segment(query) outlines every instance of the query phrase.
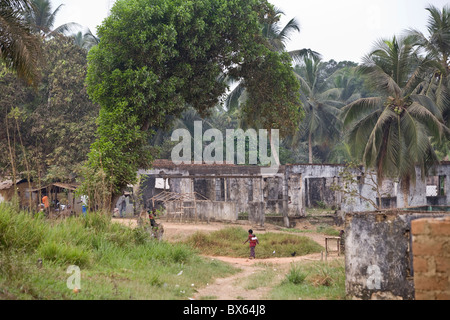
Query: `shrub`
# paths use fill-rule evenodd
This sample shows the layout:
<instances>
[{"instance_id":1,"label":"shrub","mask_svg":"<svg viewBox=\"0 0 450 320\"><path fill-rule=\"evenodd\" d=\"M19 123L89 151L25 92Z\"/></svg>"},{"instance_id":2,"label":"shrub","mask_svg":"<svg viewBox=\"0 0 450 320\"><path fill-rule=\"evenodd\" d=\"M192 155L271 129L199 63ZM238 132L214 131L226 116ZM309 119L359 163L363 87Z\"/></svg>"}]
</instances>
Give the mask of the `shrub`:
<instances>
[{"instance_id":1,"label":"shrub","mask_svg":"<svg viewBox=\"0 0 450 320\"><path fill-rule=\"evenodd\" d=\"M286 280L289 284L290 283L297 285L304 283L305 280L307 276L307 274L302 271L299 266L291 266L291 267L287 275L286 276Z\"/></svg>"}]
</instances>

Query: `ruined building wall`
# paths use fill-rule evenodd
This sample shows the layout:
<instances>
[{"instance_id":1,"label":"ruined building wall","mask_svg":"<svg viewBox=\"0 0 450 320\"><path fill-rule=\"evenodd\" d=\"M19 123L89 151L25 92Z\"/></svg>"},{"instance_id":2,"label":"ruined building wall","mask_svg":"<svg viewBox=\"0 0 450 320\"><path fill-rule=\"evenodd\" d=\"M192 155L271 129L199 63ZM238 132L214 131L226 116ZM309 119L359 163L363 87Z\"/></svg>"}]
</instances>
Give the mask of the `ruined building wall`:
<instances>
[{"instance_id":1,"label":"ruined building wall","mask_svg":"<svg viewBox=\"0 0 450 320\"><path fill-rule=\"evenodd\" d=\"M253 166L192 164L178 166L167 160L158 160L153 164L155 169L137 172L141 176L148 176L149 180L143 184L142 196L144 204L149 199L156 194L154 179L159 176L164 175L169 176L168 183L172 192L187 193L194 191L213 201L234 202L238 213L253 211L256 215L267 214L286 214L290 217L306 217L306 208L320 204L330 208L340 208L341 212L359 212L377 210L369 202L357 196L348 198L345 194L331 190L332 184L344 184L342 176L343 165L300 164L281 166L276 176L261 176L260 166ZM450 204L450 163L443 163L435 168L430 174L435 176L431 181L438 186L428 186L429 182L420 175L420 169L416 168L416 184L411 186L407 196L408 206L424 206L434 204ZM406 206L401 184L387 179L383 182L382 193L382 208L401 208ZM370 177L366 177L356 186L363 196L377 202L377 193L370 184L364 183ZM430 188L438 191L437 195L432 197L426 195ZM180 175L194 178L193 183L191 178L175 178Z\"/></svg>"},{"instance_id":2,"label":"ruined building wall","mask_svg":"<svg viewBox=\"0 0 450 320\"><path fill-rule=\"evenodd\" d=\"M413 220L424 218L435 218L450 217L450 213L440 212L433 213L396 210L346 214L345 239L345 251L346 293L349 298L356 299L398 299L413 300L415 296L415 271L413 263L413 254L415 249L412 245L411 226Z\"/></svg>"},{"instance_id":3,"label":"ruined building wall","mask_svg":"<svg viewBox=\"0 0 450 320\"><path fill-rule=\"evenodd\" d=\"M428 219L430 218L419 219L412 222L412 229L413 241L412 245L413 255L414 274L415 296L416 300L450 300L450 216L444 219Z\"/></svg>"}]
</instances>

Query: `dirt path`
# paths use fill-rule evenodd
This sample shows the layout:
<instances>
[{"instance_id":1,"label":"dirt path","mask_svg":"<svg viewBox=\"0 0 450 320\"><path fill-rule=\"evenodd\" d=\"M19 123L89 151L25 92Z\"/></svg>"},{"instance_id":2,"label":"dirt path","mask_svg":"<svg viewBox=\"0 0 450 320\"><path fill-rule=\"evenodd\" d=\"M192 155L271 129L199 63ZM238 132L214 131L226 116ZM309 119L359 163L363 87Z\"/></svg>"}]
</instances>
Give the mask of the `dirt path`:
<instances>
[{"instance_id":1,"label":"dirt path","mask_svg":"<svg viewBox=\"0 0 450 320\"><path fill-rule=\"evenodd\" d=\"M272 288L283 280L290 267L291 263L297 263L313 261L319 261L324 257L319 253L304 256L261 259L252 260L245 258L224 257L212 256L204 256L208 259L216 259L230 264L240 270L232 276L222 278L218 278L204 288L200 288L197 292L191 299L240 300L262 300L267 299ZM176 242L181 241L198 231L207 232L211 232L232 226L240 226L247 231L251 226L245 223L241 224L212 223L206 224L181 223L162 221L164 228L164 234L163 239L172 242ZM260 273L264 272L267 268L272 268L275 272L275 277L267 281L268 286L260 286L256 288L249 288L250 279ZM305 236L310 238L323 246L325 242L325 235L313 232L295 233L295 234ZM258 230L258 233L273 232L281 232L286 233L286 231L280 231L278 226L271 225L266 225L263 230ZM136 220L132 219L115 219L115 221L132 227L136 226ZM307 229L314 230L314 227L307 223L295 226L298 229ZM329 256L328 259L335 259L336 257Z\"/></svg>"},{"instance_id":2,"label":"dirt path","mask_svg":"<svg viewBox=\"0 0 450 320\"><path fill-rule=\"evenodd\" d=\"M273 287L278 284L284 279L285 275L289 270L291 263L311 261L319 261L321 258L321 254L312 254L298 257L261 259L252 260L243 258L223 257L206 257L210 259L216 259L228 263L241 270L241 271L229 277L216 279L214 283L198 290L193 299L239 300L264 300L269 298L268 296ZM249 278L259 273L264 272L266 268L270 268L275 271L276 276L269 281L269 285L255 288L248 288L251 283Z\"/></svg>"}]
</instances>

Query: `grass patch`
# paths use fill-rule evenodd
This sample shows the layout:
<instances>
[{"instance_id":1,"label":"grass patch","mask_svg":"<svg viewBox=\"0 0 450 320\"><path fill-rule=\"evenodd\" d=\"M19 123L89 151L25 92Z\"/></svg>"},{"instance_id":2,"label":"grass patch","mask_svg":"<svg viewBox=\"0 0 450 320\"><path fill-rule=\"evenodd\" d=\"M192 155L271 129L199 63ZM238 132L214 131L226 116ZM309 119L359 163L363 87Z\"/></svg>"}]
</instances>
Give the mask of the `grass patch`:
<instances>
[{"instance_id":1,"label":"grass patch","mask_svg":"<svg viewBox=\"0 0 450 320\"><path fill-rule=\"evenodd\" d=\"M324 224L319 224L314 230L312 229L305 229L305 230L289 228L285 228L281 229L283 231L293 233L319 233L330 236L339 236L339 231L335 229L331 226Z\"/></svg>"},{"instance_id":2,"label":"grass patch","mask_svg":"<svg viewBox=\"0 0 450 320\"><path fill-rule=\"evenodd\" d=\"M315 299L338 300L345 299L345 269L343 260L338 259L328 262L314 262L303 264L292 264L290 269L283 281L270 292L270 299L279 300Z\"/></svg>"},{"instance_id":3,"label":"grass patch","mask_svg":"<svg viewBox=\"0 0 450 320\"><path fill-rule=\"evenodd\" d=\"M277 274L273 269L272 267L267 267L262 270L257 272L256 272L245 279L244 283L240 284L247 290L255 290L262 287L267 287L273 284L273 282Z\"/></svg>"},{"instance_id":4,"label":"grass patch","mask_svg":"<svg viewBox=\"0 0 450 320\"><path fill-rule=\"evenodd\" d=\"M219 261L202 258L187 244L174 244L152 239L149 234L138 228L133 229L112 222L109 217L99 213L90 213L85 217L74 217L57 221L51 221L22 212L18 212L9 205L2 203L0 207L0 299L41 299L45 300L58 299L127 299L164 299L168 300L186 299L195 293L196 288L204 286L214 278L228 275L237 272L233 267ZM80 266L81 289L78 294L67 288L67 281L70 275L66 271L70 265Z\"/></svg>"},{"instance_id":5,"label":"grass patch","mask_svg":"<svg viewBox=\"0 0 450 320\"><path fill-rule=\"evenodd\" d=\"M243 242L247 239L248 233L243 229L239 227L228 227L211 233L197 232L183 242L189 245L204 254L209 255L241 257L249 257L249 252L248 243L244 245ZM324 248L312 240L306 237L297 235L280 233L270 233L258 234L255 232L260 244L256 248L256 258L289 257L295 252L297 256L321 252Z\"/></svg>"}]
</instances>

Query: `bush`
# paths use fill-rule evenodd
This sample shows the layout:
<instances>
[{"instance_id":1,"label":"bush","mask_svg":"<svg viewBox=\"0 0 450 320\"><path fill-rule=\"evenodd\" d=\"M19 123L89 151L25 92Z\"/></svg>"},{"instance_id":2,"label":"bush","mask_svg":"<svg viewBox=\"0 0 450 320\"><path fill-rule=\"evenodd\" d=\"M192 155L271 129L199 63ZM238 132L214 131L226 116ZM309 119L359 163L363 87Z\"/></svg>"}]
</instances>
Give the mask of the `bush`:
<instances>
[{"instance_id":1,"label":"bush","mask_svg":"<svg viewBox=\"0 0 450 320\"><path fill-rule=\"evenodd\" d=\"M292 266L286 276L286 281L295 285L303 284L307 276L307 274L302 271L298 266Z\"/></svg>"},{"instance_id":2,"label":"bush","mask_svg":"<svg viewBox=\"0 0 450 320\"><path fill-rule=\"evenodd\" d=\"M35 249L43 239L48 228L43 222L44 220L40 218L33 218L32 215L26 212L16 212L13 207L7 204L1 203L0 206L0 248L10 248L23 249L29 251Z\"/></svg>"}]
</instances>

